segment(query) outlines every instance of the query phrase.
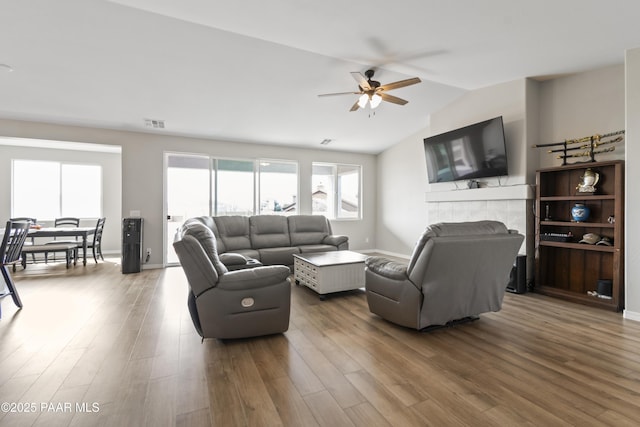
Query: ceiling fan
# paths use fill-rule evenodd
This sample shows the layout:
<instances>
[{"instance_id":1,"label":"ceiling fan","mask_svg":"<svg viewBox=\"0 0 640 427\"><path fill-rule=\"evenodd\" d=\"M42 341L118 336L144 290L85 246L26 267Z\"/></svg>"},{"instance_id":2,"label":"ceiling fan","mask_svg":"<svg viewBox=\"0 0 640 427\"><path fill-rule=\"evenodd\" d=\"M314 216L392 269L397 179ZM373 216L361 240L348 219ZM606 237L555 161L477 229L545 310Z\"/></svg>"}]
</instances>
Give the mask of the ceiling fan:
<instances>
[{"instance_id":1,"label":"ceiling fan","mask_svg":"<svg viewBox=\"0 0 640 427\"><path fill-rule=\"evenodd\" d=\"M351 72L351 74L357 82L359 90L358 92L347 92L323 94L317 96L321 97L325 96L348 95L356 94L360 96L356 102L349 111L355 111L361 108L365 108L368 103L372 109L376 108L382 101L385 101L400 105L406 105L408 101L391 95L385 92L419 83L422 81L417 77L386 84L382 85L379 81L372 80L374 74L374 70L370 69L363 74L359 72Z\"/></svg>"}]
</instances>

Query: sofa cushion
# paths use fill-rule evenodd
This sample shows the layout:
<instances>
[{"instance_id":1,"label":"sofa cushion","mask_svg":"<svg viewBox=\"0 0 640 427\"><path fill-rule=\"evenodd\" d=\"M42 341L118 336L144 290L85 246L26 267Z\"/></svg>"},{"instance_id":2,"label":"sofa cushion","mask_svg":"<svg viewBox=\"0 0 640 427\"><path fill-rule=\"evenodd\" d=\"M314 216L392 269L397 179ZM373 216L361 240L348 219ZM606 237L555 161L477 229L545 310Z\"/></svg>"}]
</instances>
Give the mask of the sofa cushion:
<instances>
[{"instance_id":1,"label":"sofa cushion","mask_svg":"<svg viewBox=\"0 0 640 427\"><path fill-rule=\"evenodd\" d=\"M435 236L441 237L450 236L488 235L495 234L506 234L509 232L505 224L497 221L485 220L483 221L457 223L440 223L434 224L429 227Z\"/></svg>"},{"instance_id":2,"label":"sofa cushion","mask_svg":"<svg viewBox=\"0 0 640 427\"><path fill-rule=\"evenodd\" d=\"M194 217L193 219L201 222L207 227L211 229L213 233L216 238L217 249L219 254L221 254L227 251L223 241L220 238L220 234L217 227L213 217L209 216L202 216L198 217Z\"/></svg>"},{"instance_id":3,"label":"sofa cushion","mask_svg":"<svg viewBox=\"0 0 640 427\"><path fill-rule=\"evenodd\" d=\"M194 237L203 248L207 256L215 268L218 275L222 275L228 271L224 264L220 261L217 250L216 239L211 229L198 220L193 219L187 221L183 226L183 235L186 236L188 235Z\"/></svg>"},{"instance_id":4,"label":"sofa cushion","mask_svg":"<svg viewBox=\"0 0 640 427\"><path fill-rule=\"evenodd\" d=\"M237 249L232 253L241 255L249 260L251 258L260 260L260 255L258 251L259 250L251 249Z\"/></svg>"},{"instance_id":5,"label":"sofa cushion","mask_svg":"<svg viewBox=\"0 0 640 427\"><path fill-rule=\"evenodd\" d=\"M298 246L300 253L304 253L323 252L337 251L337 247L332 245L328 245L321 244L317 245L304 245Z\"/></svg>"},{"instance_id":6,"label":"sofa cushion","mask_svg":"<svg viewBox=\"0 0 640 427\"><path fill-rule=\"evenodd\" d=\"M461 236L480 235L503 234L510 233L503 223L496 221L484 220L486 221L480 221L457 223L441 223L433 224L427 227L416 244L413 250L407 270L411 274L419 257L428 241L433 237L448 237Z\"/></svg>"},{"instance_id":7,"label":"sofa cushion","mask_svg":"<svg viewBox=\"0 0 640 427\"><path fill-rule=\"evenodd\" d=\"M199 221L209 228L214 232L214 236L216 233L215 223L212 216L201 216L197 217L195 217L190 219Z\"/></svg>"},{"instance_id":8,"label":"sofa cushion","mask_svg":"<svg viewBox=\"0 0 640 427\"><path fill-rule=\"evenodd\" d=\"M288 226L287 217L276 215L259 215L250 217L249 221L250 225L250 230L251 244L253 249L270 248L287 247L291 246Z\"/></svg>"},{"instance_id":9,"label":"sofa cushion","mask_svg":"<svg viewBox=\"0 0 640 427\"><path fill-rule=\"evenodd\" d=\"M299 254L300 252L297 247L280 247L278 248L265 248L259 249L260 257L260 261L265 265L285 265L289 266L293 264L293 254Z\"/></svg>"},{"instance_id":10,"label":"sofa cushion","mask_svg":"<svg viewBox=\"0 0 640 427\"><path fill-rule=\"evenodd\" d=\"M323 239L330 234L330 227L328 221L324 216L316 215L297 215L288 217L289 232L292 246L311 245L323 243Z\"/></svg>"},{"instance_id":11,"label":"sofa cushion","mask_svg":"<svg viewBox=\"0 0 640 427\"><path fill-rule=\"evenodd\" d=\"M241 249L251 249L249 218L245 216L219 216L213 218L217 227L220 239L223 243L225 248L225 252L234 251Z\"/></svg>"}]
</instances>

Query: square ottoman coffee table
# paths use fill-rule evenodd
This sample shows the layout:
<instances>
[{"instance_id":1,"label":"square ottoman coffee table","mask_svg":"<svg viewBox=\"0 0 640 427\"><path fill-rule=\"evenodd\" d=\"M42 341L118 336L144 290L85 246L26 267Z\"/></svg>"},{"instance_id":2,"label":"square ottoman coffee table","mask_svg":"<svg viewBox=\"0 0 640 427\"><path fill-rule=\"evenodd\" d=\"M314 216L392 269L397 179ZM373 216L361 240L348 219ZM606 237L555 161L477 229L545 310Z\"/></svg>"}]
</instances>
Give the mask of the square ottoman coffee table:
<instances>
[{"instance_id":1,"label":"square ottoman coffee table","mask_svg":"<svg viewBox=\"0 0 640 427\"><path fill-rule=\"evenodd\" d=\"M327 252L294 254L294 278L296 284L307 286L319 294L321 300L325 299L326 294L361 288L365 286L364 262L367 256L356 252L348 251L333 251Z\"/></svg>"}]
</instances>

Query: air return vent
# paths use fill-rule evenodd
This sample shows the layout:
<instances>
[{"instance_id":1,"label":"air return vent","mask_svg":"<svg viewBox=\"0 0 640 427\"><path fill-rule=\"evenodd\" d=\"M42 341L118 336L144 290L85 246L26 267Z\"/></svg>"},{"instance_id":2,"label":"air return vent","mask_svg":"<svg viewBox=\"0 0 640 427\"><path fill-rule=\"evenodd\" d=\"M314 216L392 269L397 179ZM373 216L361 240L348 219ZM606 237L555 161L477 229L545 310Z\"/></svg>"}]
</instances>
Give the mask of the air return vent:
<instances>
[{"instance_id":1,"label":"air return vent","mask_svg":"<svg viewBox=\"0 0 640 427\"><path fill-rule=\"evenodd\" d=\"M149 128L158 129L164 129L165 127L165 121L163 120L149 119L144 119L145 121L145 126Z\"/></svg>"}]
</instances>

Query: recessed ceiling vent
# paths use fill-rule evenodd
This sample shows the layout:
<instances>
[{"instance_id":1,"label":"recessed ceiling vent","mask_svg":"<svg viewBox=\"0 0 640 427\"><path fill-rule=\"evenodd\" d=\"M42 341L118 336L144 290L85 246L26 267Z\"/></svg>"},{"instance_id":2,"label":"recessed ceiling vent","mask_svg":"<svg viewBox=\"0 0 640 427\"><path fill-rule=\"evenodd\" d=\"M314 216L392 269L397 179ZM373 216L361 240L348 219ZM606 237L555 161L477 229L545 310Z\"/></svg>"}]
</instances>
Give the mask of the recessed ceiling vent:
<instances>
[{"instance_id":1,"label":"recessed ceiling vent","mask_svg":"<svg viewBox=\"0 0 640 427\"><path fill-rule=\"evenodd\" d=\"M150 128L157 129L164 129L165 127L165 121L163 120L149 119L145 119L145 126Z\"/></svg>"},{"instance_id":2,"label":"recessed ceiling vent","mask_svg":"<svg viewBox=\"0 0 640 427\"><path fill-rule=\"evenodd\" d=\"M332 142L332 139L325 139L320 142L321 145L327 145Z\"/></svg>"}]
</instances>

